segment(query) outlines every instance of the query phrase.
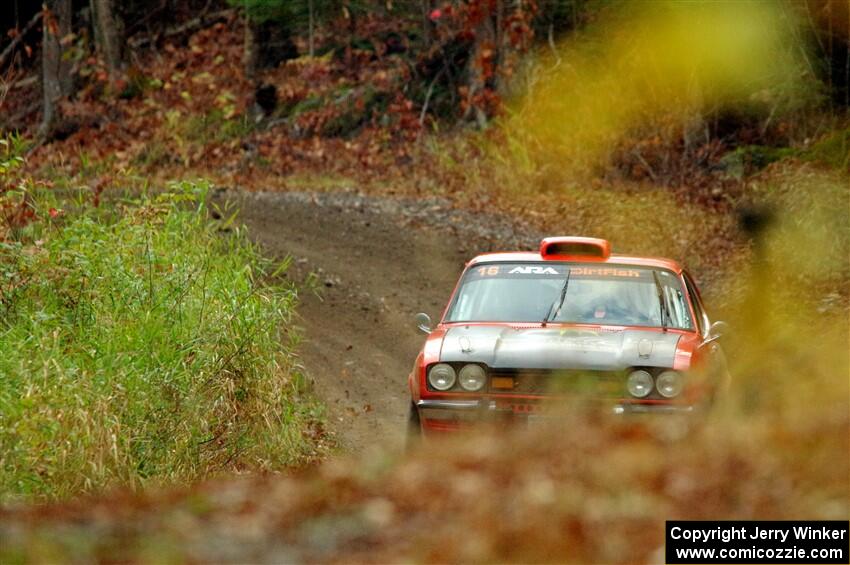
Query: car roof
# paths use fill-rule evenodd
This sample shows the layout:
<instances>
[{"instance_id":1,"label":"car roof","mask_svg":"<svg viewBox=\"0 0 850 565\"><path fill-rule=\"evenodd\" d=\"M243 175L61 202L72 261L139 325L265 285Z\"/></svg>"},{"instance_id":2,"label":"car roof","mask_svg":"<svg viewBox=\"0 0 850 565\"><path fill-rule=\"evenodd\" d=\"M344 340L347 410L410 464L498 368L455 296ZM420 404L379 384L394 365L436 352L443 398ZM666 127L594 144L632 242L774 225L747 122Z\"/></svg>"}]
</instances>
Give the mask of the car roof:
<instances>
[{"instance_id":1,"label":"car roof","mask_svg":"<svg viewBox=\"0 0 850 565\"><path fill-rule=\"evenodd\" d=\"M617 264L660 268L672 271L678 275L682 273L683 269L677 262L667 258L630 256L613 254L604 260L598 259L591 259L583 260L579 258L572 260L546 260L537 252L499 252L479 255L470 260L467 265L471 266L481 263L508 262L584 262L616 265Z\"/></svg>"}]
</instances>

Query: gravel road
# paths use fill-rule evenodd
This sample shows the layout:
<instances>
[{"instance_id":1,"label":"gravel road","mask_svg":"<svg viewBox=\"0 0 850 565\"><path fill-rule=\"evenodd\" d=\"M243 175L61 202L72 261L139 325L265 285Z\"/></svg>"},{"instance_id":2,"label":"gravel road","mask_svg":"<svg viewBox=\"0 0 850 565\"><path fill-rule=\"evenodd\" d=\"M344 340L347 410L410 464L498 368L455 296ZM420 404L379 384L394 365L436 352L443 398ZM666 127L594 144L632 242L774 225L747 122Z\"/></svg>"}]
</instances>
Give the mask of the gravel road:
<instances>
[{"instance_id":1,"label":"gravel road","mask_svg":"<svg viewBox=\"0 0 850 565\"><path fill-rule=\"evenodd\" d=\"M424 336L416 331L412 316L422 310L435 319L440 316L466 260L479 253L496 250L537 248L540 235L503 216L475 213L451 208L448 202L440 199L407 199L367 196L353 192L315 193L289 192L228 193L219 196L235 202L252 238L272 257L293 256L293 265L287 275L300 284L315 273L319 293L301 290L300 321L305 337L300 349L303 363L317 393L329 407L329 423L344 448L355 451L376 447L396 449L401 447L408 400L406 380Z\"/></svg>"}]
</instances>

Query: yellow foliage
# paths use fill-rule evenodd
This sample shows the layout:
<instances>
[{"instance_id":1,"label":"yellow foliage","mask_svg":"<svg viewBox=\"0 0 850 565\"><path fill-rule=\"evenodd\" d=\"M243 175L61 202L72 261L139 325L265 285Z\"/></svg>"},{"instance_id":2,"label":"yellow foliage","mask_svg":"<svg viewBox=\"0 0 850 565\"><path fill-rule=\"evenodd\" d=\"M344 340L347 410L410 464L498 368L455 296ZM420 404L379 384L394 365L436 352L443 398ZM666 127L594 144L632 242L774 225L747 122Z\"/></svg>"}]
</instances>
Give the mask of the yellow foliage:
<instances>
[{"instance_id":1,"label":"yellow foliage","mask_svg":"<svg viewBox=\"0 0 850 565\"><path fill-rule=\"evenodd\" d=\"M799 41L794 16L779 3L741 1L701 3L648 2L625 5L586 32L559 46L557 52L541 58L527 94L517 105L511 118L505 124L508 130L521 137L520 149L526 162L552 163L583 170L603 163L622 139L636 127L674 122L686 136L704 129L703 119L709 112L733 106L770 114L805 104L813 95L805 87L803 48Z\"/></svg>"}]
</instances>

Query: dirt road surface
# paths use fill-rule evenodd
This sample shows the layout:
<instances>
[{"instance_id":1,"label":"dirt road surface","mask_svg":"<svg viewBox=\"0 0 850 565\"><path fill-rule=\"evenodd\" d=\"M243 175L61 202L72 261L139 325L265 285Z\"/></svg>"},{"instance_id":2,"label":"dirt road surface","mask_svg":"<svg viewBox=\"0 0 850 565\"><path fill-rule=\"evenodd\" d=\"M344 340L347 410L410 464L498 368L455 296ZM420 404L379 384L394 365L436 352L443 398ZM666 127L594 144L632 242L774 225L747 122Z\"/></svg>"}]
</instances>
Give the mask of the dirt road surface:
<instances>
[{"instance_id":1,"label":"dirt road surface","mask_svg":"<svg viewBox=\"0 0 850 565\"><path fill-rule=\"evenodd\" d=\"M515 224L503 217L453 210L441 199L415 200L369 197L354 193L235 193L220 194L237 205L251 237L271 256L279 259L289 255L294 259L287 276L301 285L313 274L318 294L302 286L299 311L304 340L300 348L303 365L328 409L329 424L344 449L357 451L377 447L394 450L403 446L403 431L409 403L406 380L425 335L417 331L412 317L422 310L436 320L441 314L466 260L479 252L512 248L534 248L539 235L517 228Z\"/></svg>"}]
</instances>

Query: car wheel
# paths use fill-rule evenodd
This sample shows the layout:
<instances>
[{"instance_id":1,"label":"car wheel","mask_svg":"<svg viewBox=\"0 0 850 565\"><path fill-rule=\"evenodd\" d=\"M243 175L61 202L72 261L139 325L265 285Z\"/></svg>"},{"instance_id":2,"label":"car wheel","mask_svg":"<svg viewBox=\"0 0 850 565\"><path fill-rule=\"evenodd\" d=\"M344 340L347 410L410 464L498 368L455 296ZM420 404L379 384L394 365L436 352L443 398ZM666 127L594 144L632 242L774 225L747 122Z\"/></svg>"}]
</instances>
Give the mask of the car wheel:
<instances>
[{"instance_id":1,"label":"car wheel","mask_svg":"<svg viewBox=\"0 0 850 565\"><path fill-rule=\"evenodd\" d=\"M414 404L410 402L407 421L406 438L405 448L408 452L421 440L422 434L418 410Z\"/></svg>"}]
</instances>

